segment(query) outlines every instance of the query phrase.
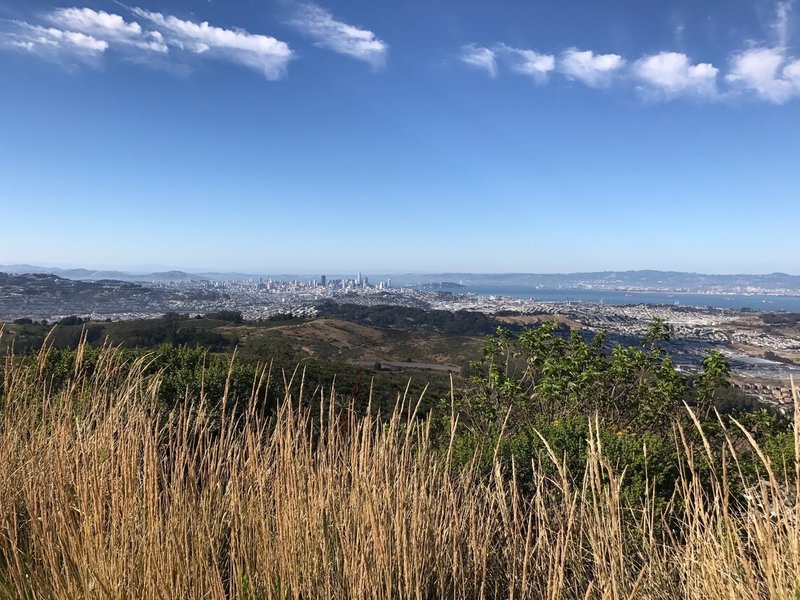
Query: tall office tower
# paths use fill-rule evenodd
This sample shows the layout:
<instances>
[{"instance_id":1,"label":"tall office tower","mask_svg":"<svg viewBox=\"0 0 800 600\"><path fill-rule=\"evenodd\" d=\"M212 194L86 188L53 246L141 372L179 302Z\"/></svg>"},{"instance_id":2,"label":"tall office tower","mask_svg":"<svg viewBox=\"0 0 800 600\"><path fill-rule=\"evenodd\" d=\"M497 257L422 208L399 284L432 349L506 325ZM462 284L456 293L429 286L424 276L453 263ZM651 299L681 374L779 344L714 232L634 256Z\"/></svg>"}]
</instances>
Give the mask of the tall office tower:
<instances>
[{"instance_id":1,"label":"tall office tower","mask_svg":"<svg viewBox=\"0 0 800 600\"><path fill-rule=\"evenodd\" d=\"M359 272L356 279L356 286L360 286L362 281L362 276L361 272Z\"/></svg>"},{"instance_id":2,"label":"tall office tower","mask_svg":"<svg viewBox=\"0 0 800 600\"><path fill-rule=\"evenodd\" d=\"M387 288L391 288L391 279L389 278L387 278L386 286Z\"/></svg>"},{"instance_id":3,"label":"tall office tower","mask_svg":"<svg viewBox=\"0 0 800 600\"><path fill-rule=\"evenodd\" d=\"M326 287L327 284L327 280L326 275L322 275L320 279L320 284L322 287Z\"/></svg>"}]
</instances>

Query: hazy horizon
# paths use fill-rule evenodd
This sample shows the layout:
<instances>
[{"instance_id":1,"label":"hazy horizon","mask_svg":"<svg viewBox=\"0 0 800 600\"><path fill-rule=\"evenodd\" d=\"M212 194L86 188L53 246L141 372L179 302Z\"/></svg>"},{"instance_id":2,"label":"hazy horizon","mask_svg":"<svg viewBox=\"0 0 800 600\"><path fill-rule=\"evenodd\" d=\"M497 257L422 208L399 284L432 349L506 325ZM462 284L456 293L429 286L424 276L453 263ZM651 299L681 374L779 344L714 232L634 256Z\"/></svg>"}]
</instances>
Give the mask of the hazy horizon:
<instances>
[{"instance_id":1,"label":"hazy horizon","mask_svg":"<svg viewBox=\"0 0 800 600\"><path fill-rule=\"evenodd\" d=\"M325 276L354 276L360 272L365 276L376 275L482 275L495 276L512 275L570 275L586 273L621 273L643 271L651 271L667 273L683 273L700 275L741 276L759 276L779 274L800 277L800 272L771 271L759 272L719 272L685 271L674 269L581 269L573 271L476 271L442 270L378 269L343 268L326 270L322 269L312 270L305 268L292 269L264 268L246 269L226 268L184 267L166 264L138 265L106 265L61 263L39 264L28 261L14 263L3 261L0 257L0 270L4 267L13 267L28 266L44 269L67 270L114 271L136 275L176 271L191 274L216 273L221 274L237 274L259 276L271 276L292 275L314 277Z\"/></svg>"}]
</instances>

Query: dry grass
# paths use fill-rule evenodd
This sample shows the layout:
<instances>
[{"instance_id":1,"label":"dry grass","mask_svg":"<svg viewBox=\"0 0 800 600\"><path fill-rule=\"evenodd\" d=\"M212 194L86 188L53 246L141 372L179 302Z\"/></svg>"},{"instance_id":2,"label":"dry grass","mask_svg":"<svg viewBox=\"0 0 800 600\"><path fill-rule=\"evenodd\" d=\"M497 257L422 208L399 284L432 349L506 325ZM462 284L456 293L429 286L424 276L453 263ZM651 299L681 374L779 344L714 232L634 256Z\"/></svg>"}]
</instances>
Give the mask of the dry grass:
<instances>
[{"instance_id":1,"label":"dry grass","mask_svg":"<svg viewBox=\"0 0 800 600\"><path fill-rule=\"evenodd\" d=\"M474 466L452 474L447 453L430 445L426 424L408 416L412 408L402 403L385 419L333 410L333 403L319 396L313 405L283 398L276 418L261 419L256 401L241 419L230 419L224 397L220 414L212 415L209 402L190 403L165 419L154 409L157 380L143 378L140 366L123 375L121 354L108 349L95 375L86 376L79 366L71 383L60 391L50 390L41 365L24 368L8 359L0 405L0 598L295 598L443 598L630 599L635 598L796 599L800 590L800 547L798 490L786 490L764 456L765 477L744 507L729 506L727 489L738 475L735 457L728 448L728 464L704 490L694 475L695 458L687 447L679 498L660 514L648 492L636 509L625 508L620 498L625 476L609 467L598 439L592 439L585 478L576 487L557 456L550 456L560 475L536 479L536 494L524 498L512 478L502 476L497 463L493 477L479 477Z\"/></svg>"}]
</instances>

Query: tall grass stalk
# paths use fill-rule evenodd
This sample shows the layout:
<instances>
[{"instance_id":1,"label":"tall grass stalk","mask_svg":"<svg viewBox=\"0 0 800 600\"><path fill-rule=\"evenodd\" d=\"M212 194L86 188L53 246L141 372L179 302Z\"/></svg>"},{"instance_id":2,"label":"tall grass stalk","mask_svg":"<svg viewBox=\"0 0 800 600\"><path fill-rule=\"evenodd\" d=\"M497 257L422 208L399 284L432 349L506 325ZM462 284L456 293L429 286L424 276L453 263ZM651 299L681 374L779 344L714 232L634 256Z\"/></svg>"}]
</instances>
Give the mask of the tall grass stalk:
<instances>
[{"instance_id":1,"label":"tall grass stalk","mask_svg":"<svg viewBox=\"0 0 800 600\"><path fill-rule=\"evenodd\" d=\"M265 377L254 383L252 400L245 411L234 412L227 398L189 399L166 417L157 405L158 378L145 376L146 357L131 365L119 351L105 347L97 368L88 375L78 359L73 379L56 389L45 375L46 349L39 361L28 365L10 357L5 361L0 409L0 597L33 599L128 598L177 598L386 599L395 598L676 599L786 599L800 594L799 490L789 488L754 442L764 473L743 505L730 502L730 483L740 476L733 445L723 448L726 466L713 474L711 486L700 484L698 460L686 443L678 495L665 509L657 509L653 491L647 486L638 507L622 500L626 473L608 463L594 426L583 479L574 480L562 458L549 451L552 468L535 470L533 493L523 493L512 472L496 459L490 477L478 471L478 458L458 471L451 467L449 449L432 444L427 421L408 417L414 408L401 400L392 414L381 416L338 408L332 394L272 399L278 411L267 418L260 399Z\"/></svg>"}]
</instances>

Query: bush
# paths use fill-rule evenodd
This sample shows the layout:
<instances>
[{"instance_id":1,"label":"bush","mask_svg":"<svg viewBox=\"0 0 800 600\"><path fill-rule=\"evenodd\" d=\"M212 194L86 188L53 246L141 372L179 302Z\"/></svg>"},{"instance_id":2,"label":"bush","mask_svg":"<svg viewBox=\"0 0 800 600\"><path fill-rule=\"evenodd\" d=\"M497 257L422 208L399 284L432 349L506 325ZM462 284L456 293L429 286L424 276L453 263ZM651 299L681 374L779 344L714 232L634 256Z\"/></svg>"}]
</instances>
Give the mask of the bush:
<instances>
[{"instance_id":1,"label":"bush","mask_svg":"<svg viewBox=\"0 0 800 600\"><path fill-rule=\"evenodd\" d=\"M206 318L211 319L215 319L229 322L239 324L243 322L243 316L241 312L232 310L224 310L220 311L214 312L206 314Z\"/></svg>"},{"instance_id":2,"label":"bush","mask_svg":"<svg viewBox=\"0 0 800 600\"><path fill-rule=\"evenodd\" d=\"M71 326L83 324L85 321L83 318L73 315L62 318L58 323L63 326Z\"/></svg>"},{"instance_id":3,"label":"bush","mask_svg":"<svg viewBox=\"0 0 800 600\"><path fill-rule=\"evenodd\" d=\"M759 442L777 453L787 447L782 438L790 433L790 423L780 415L732 400L730 394L720 394L727 388L731 370L720 353L710 352L699 375L690 383L676 371L667 350L670 332L664 323L656 320L640 345L605 347L604 333L587 340L575 330L565 337L554 322L544 322L535 328L523 330L517 337L503 327L487 339L482 360L473 364L469 383L458 395L455 410L459 416L454 446L454 465L460 466L478 450L487 469L494 451L507 466L513 464L521 487L532 491L537 465L543 465L555 476L555 465L547 459L552 451L580 481L589 445L589 430L592 426L610 464L627 472L627 489L634 497L643 491L649 477L650 493L656 493L660 502L667 502L675 494L680 454L674 435L676 426L694 430L693 418L699 419L705 437L716 443L726 437L735 441L743 455L749 454L748 440L733 422L734 418ZM437 429L445 435L451 431L451 408L443 404L438 412L441 422ZM703 454L705 446L699 432L686 437L693 451ZM725 407L726 412L718 418L715 406ZM693 406L693 417L687 412L685 402ZM719 453L712 460L724 460Z\"/></svg>"}]
</instances>

